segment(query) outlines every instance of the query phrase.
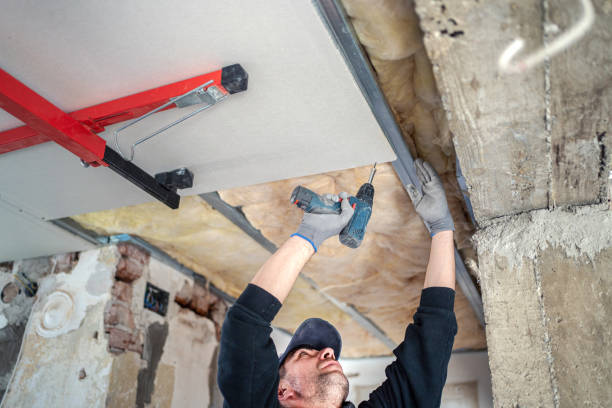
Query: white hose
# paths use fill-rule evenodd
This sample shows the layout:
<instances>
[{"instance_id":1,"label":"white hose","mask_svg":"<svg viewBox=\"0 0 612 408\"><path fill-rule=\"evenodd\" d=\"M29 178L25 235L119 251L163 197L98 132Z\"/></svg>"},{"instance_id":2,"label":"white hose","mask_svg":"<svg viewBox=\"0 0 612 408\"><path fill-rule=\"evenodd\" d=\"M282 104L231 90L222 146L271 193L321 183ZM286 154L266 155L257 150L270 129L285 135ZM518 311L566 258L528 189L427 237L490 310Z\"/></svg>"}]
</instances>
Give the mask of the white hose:
<instances>
[{"instance_id":1,"label":"white hose","mask_svg":"<svg viewBox=\"0 0 612 408\"><path fill-rule=\"evenodd\" d=\"M523 73L565 49L583 37L592 26L594 22L595 18L594 8L589 0L581 0L583 11L582 17L570 28L556 38L550 43L526 56L518 61L511 61L524 46L524 40L521 38L515 39L502 53L499 58L498 63L499 71L504 74Z\"/></svg>"}]
</instances>

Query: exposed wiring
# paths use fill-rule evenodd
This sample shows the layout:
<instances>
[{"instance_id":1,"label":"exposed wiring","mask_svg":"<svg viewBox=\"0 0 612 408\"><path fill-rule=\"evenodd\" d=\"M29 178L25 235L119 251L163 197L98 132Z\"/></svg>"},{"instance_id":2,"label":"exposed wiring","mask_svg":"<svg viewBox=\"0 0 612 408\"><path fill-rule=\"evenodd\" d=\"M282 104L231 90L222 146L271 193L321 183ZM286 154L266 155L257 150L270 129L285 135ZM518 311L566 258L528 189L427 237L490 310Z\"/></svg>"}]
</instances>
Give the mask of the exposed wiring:
<instances>
[{"instance_id":1,"label":"exposed wiring","mask_svg":"<svg viewBox=\"0 0 612 408\"><path fill-rule=\"evenodd\" d=\"M524 41L521 37L516 39L501 54L498 61L498 67L500 72L506 74L523 73L565 49L583 37L592 26L595 19L594 9L590 0L581 0L583 11L581 18L571 27L548 44L517 61L511 61L524 46Z\"/></svg>"}]
</instances>

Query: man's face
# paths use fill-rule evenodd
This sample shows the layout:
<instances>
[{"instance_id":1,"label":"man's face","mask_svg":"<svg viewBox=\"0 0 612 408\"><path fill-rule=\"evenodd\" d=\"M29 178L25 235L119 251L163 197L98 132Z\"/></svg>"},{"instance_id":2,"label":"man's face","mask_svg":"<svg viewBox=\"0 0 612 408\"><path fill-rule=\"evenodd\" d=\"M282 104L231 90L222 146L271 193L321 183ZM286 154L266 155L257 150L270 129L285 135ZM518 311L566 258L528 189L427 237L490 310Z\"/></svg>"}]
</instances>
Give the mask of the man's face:
<instances>
[{"instance_id":1,"label":"man's face","mask_svg":"<svg viewBox=\"0 0 612 408\"><path fill-rule=\"evenodd\" d=\"M348 395L348 381L340 364L336 361L333 349L327 348L320 350L305 348L300 348L293 351L286 359L281 370L281 376L278 393L279 399L283 406L292 407L307 407L311 406L324 407L339 407Z\"/></svg>"}]
</instances>

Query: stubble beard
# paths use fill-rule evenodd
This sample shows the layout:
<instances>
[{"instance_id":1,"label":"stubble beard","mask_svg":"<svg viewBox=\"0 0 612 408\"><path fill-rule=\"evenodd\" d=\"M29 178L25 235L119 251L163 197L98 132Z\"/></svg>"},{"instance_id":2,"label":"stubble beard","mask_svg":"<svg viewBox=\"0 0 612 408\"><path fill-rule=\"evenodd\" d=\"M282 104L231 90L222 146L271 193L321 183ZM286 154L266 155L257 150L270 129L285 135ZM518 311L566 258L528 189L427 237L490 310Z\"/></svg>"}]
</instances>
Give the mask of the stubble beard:
<instances>
[{"instance_id":1,"label":"stubble beard","mask_svg":"<svg viewBox=\"0 0 612 408\"><path fill-rule=\"evenodd\" d=\"M316 380L316 393L315 398L319 401L332 404L334 406L340 406L340 404L346 400L349 390L349 384L347 378L343 373L336 371L332 372L319 374Z\"/></svg>"}]
</instances>

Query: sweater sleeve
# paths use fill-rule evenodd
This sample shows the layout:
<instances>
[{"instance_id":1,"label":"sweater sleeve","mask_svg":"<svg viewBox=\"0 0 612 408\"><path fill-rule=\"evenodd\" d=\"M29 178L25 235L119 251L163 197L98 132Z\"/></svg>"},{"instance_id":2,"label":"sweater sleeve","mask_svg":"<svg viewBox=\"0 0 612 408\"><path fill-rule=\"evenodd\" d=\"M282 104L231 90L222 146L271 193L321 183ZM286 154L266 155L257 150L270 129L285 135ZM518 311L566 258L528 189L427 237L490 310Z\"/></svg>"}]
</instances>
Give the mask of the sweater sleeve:
<instances>
[{"instance_id":1,"label":"sweater sleeve","mask_svg":"<svg viewBox=\"0 0 612 408\"><path fill-rule=\"evenodd\" d=\"M255 285L249 284L237 301L229 310L223 324L221 336L218 369L218 383L225 400L224 406L249 408L262 407L278 407L277 390L279 381L277 352L273 342L270 337L271 329L270 323L281 307L281 303L271 294Z\"/></svg>"},{"instance_id":2,"label":"sweater sleeve","mask_svg":"<svg viewBox=\"0 0 612 408\"><path fill-rule=\"evenodd\" d=\"M449 288L433 287L422 290L420 304L414 316L414 322L407 327L404 341L393 351L397 359L385 369L386 379L381 386L370 394L370 399L360 404L360 408L373 407L436 407L440 405L442 390L446 381L448 365L457 328L455 315L453 311L455 291Z\"/></svg>"}]
</instances>

